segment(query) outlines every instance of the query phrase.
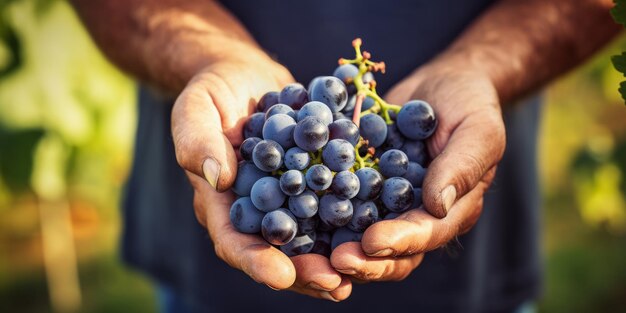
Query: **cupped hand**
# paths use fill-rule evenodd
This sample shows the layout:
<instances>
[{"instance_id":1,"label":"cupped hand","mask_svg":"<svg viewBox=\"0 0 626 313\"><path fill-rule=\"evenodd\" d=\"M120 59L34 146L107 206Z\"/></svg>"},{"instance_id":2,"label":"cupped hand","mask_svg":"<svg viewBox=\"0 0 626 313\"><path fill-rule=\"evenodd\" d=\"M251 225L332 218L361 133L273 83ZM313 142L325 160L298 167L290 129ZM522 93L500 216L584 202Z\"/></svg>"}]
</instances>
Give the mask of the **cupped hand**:
<instances>
[{"instance_id":1,"label":"cupped hand","mask_svg":"<svg viewBox=\"0 0 626 313\"><path fill-rule=\"evenodd\" d=\"M396 85L385 98L389 103L403 104L412 99L420 99L429 102L434 109L439 125L434 135L427 140L427 146L432 159L423 183L423 206L406 212L393 220L386 220L375 223L366 230L361 243L346 243L334 249L331 259L332 266L339 271L365 281L380 280L401 280L408 276L420 263L425 252L439 248L460 235L470 230L479 218L483 204L483 197L495 175L496 166L504 153L505 143L505 130L498 95L490 79L479 70L467 68L464 64L451 61L439 61L423 67Z\"/></svg>"},{"instance_id":2,"label":"cupped hand","mask_svg":"<svg viewBox=\"0 0 626 313\"><path fill-rule=\"evenodd\" d=\"M236 147L242 142L242 129L248 115L253 112L256 102L265 92L279 90L293 79L287 70L264 55L256 56L249 52L245 58L229 61L222 61L205 68L192 78L175 103L172 113L172 133L178 162L185 171L194 189L194 207L197 219L208 231L217 255L231 266L244 272L257 282L278 290L287 289L315 297L336 301L346 299L351 291L351 282L331 267L328 258L319 255L309 254L290 258L255 234L244 234L237 231L232 225L229 218L229 209L236 197L229 189L236 177L237 165Z\"/></svg>"}]
</instances>

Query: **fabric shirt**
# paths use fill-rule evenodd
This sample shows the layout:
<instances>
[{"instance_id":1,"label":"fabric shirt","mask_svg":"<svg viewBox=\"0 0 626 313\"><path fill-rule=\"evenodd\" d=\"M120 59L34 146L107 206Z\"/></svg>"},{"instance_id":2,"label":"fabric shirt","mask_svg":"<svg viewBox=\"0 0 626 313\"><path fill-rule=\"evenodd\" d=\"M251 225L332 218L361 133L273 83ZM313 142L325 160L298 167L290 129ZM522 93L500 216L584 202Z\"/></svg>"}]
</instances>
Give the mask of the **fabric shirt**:
<instances>
[{"instance_id":1,"label":"fabric shirt","mask_svg":"<svg viewBox=\"0 0 626 313\"><path fill-rule=\"evenodd\" d=\"M192 205L193 190L176 161L170 130L170 111L174 102L142 87L139 98L139 115L134 162L124 199L123 257L130 264L172 288L200 312L269 312L292 310L296 312L339 312L389 310L393 312L508 312L540 293L541 271L539 249L540 216L536 156L536 142L540 100L535 97L513 106L504 113L508 142L494 182L486 194L482 216L473 229L445 248L427 253L421 265L403 282L355 284L350 299L340 303L319 300L287 291L277 292L255 282L216 257L205 229L197 223ZM339 57L353 58L352 38L362 37L365 50L372 52L374 60L386 61L387 74L376 74L377 89L382 94L409 73L441 52L477 17L492 3L488 0L318 1L227 0L222 2L246 27L265 50L290 70L296 79L306 85L315 76L332 74Z\"/></svg>"}]
</instances>

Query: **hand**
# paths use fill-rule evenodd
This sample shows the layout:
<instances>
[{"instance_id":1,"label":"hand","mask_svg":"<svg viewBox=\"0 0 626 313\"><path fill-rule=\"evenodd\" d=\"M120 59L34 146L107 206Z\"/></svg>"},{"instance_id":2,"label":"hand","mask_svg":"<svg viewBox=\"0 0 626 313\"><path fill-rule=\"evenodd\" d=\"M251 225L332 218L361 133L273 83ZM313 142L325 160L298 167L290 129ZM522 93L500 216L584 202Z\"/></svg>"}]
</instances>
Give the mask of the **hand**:
<instances>
[{"instance_id":1,"label":"hand","mask_svg":"<svg viewBox=\"0 0 626 313\"><path fill-rule=\"evenodd\" d=\"M346 243L334 250L330 261L338 271L366 281L400 280L405 278L420 264L424 252L439 248L457 236L466 232L475 224L482 210L483 196L494 178L496 166L503 154L505 146L505 131L497 92L489 79L478 70L469 69L464 63L447 60L440 60L419 70L395 86L385 98L391 103L402 104L412 99L421 99L431 103L439 121L438 128L433 136L426 141L432 160L423 184L423 207L406 212L394 220L387 220L376 223L366 230L361 243Z\"/></svg>"},{"instance_id":2,"label":"hand","mask_svg":"<svg viewBox=\"0 0 626 313\"><path fill-rule=\"evenodd\" d=\"M172 130L178 162L186 171L194 190L194 209L199 222L207 228L217 255L231 266L243 271L254 280L275 289L288 289L315 297L336 301L346 299L351 291L351 282L335 271L326 257L310 254L290 258L263 240L260 236L240 233L230 224L229 209L236 196L228 189L236 179L237 159L235 149L242 141L242 128L248 115L253 112L257 100L267 91L279 90L293 79L287 70L267 57L249 53L244 60L220 62L204 69L193 78L177 99L172 112Z\"/></svg>"}]
</instances>

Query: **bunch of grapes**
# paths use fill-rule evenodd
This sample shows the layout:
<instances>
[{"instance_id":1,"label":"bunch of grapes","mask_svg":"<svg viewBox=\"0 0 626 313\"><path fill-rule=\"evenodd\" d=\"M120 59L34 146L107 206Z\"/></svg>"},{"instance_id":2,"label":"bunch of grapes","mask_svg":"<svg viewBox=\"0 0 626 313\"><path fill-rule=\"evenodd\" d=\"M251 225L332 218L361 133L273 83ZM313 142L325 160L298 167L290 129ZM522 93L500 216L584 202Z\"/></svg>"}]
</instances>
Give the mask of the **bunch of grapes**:
<instances>
[{"instance_id":1,"label":"bunch of grapes","mask_svg":"<svg viewBox=\"0 0 626 313\"><path fill-rule=\"evenodd\" d=\"M261 233L268 243L278 246L288 256L309 253L316 253L328 256L336 246L349 241L360 241L364 231L379 220L394 218L403 212L421 205L421 185L426 172L427 153L423 140L432 135L438 125L434 112L428 103L414 99L402 106L386 103L377 93L373 72L385 72L385 63L371 61L369 52L361 52L361 39L352 41L356 52L355 59L341 59L332 76L315 77L306 88L299 83L290 84L279 92L268 92L259 100L256 113L251 115L244 128L244 140L240 147L240 155L243 161L239 163L237 177L232 189L239 197L230 208L230 220L237 230L244 233Z\"/></svg>"}]
</instances>

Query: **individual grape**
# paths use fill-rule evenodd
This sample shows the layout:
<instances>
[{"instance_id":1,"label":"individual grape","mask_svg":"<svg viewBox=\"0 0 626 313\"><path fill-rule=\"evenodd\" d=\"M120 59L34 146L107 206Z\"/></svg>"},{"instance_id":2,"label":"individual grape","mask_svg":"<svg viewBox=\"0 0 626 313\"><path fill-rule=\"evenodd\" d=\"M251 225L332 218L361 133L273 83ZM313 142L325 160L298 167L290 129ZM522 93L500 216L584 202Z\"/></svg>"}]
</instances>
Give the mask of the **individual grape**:
<instances>
[{"instance_id":1,"label":"individual grape","mask_svg":"<svg viewBox=\"0 0 626 313\"><path fill-rule=\"evenodd\" d=\"M319 231L317 232L316 233L316 238L313 246L310 252L311 253L313 253L323 255L329 257L331 253L331 234L327 232L323 231Z\"/></svg>"},{"instance_id":2,"label":"individual grape","mask_svg":"<svg viewBox=\"0 0 626 313\"><path fill-rule=\"evenodd\" d=\"M333 122L333 114L327 105L321 102L317 101L312 101L307 103L298 111L297 116L297 120L300 121L309 116L313 116L319 118L326 126Z\"/></svg>"},{"instance_id":3,"label":"individual grape","mask_svg":"<svg viewBox=\"0 0 626 313\"><path fill-rule=\"evenodd\" d=\"M256 208L264 212L269 212L280 208L286 198L285 194L281 190L279 180L273 177L264 177L255 182L251 190L250 196L253 203Z\"/></svg>"},{"instance_id":4,"label":"individual grape","mask_svg":"<svg viewBox=\"0 0 626 313\"><path fill-rule=\"evenodd\" d=\"M412 206L410 207L414 208L417 208L421 206L423 202L422 201L422 189L420 188L414 188L413 191L414 196L414 200Z\"/></svg>"},{"instance_id":5,"label":"individual grape","mask_svg":"<svg viewBox=\"0 0 626 313\"><path fill-rule=\"evenodd\" d=\"M366 96L362 102L361 111L362 112L371 108L375 105L376 101L372 98L370 96Z\"/></svg>"},{"instance_id":6,"label":"individual grape","mask_svg":"<svg viewBox=\"0 0 626 313\"><path fill-rule=\"evenodd\" d=\"M243 160L247 161L251 161L252 159L252 154L254 147L263 139L256 137L251 137L246 139L245 139L242 143L239 148L240 155Z\"/></svg>"},{"instance_id":7,"label":"individual grape","mask_svg":"<svg viewBox=\"0 0 626 313\"><path fill-rule=\"evenodd\" d=\"M343 139L334 139L329 141L323 149L322 154L322 158L325 165L331 170L336 172L348 170L354 166L355 158L355 153L354 146L347 141Z\"/></svg>"},{"instance_id":8,"label":"individual grape","mask_svg":"<svg viewBox=\"0 0 626 313\"><path fill-rule=\"evenodd\" d=\"M274 245L284 245L290 242L295 236L297 232L297 224L295 219L287 209L281 208L265 214L261 226L261 232L266 241Z\"/></svg>"},{"instance_id":9,"label":"individual grape","mask_svg":"<svg viewBox=\"0 0 626 313\"><path fill-rule=\"evenodd\" d=\"M377 171L371 168L366 167L360 169L355 172L355 174L359 180L360 186L359 192L357 193L356 198L365 201L374 200L379 196L383 186L383 178L381 174Z\"/></svg>"},{"instance_id":10,"label":"individual grape","mask_svg":"<svg viewBox=\"0 0 626 313\"><path fill-rule=\"evenodd\" d=\"M342 171L337 173L336 173L332 181L330 188L334 195L343 200L350 199L354 198L358 192L360 185L358 177L353 173L349 171Z\"/></svg>"},{"instance_id":11,"label":"individual grape","mask_svg":"<svg viewBox=\"0 0 626 313\"><path fill-rule=\"evenodd\" d=\"M427 157L427 153L426 148L423 141L406 140L404 144L401 149L408 157L409 161L418 163L423 166L426 162Z\"/></svg>"},{"instance_id":12,"label":"individual grape","mask_svg":"<svg viewBox=\"0 0 626 313\"><path fill-rule=\"evenodd\" d=\"M284 245L280 246L280 250L288 256L291 257L298 255L305 254L311 252L315 242L315 238L316 234L314 232L310 234L305 234L299 235L295 237L289 242Z\"/></svg>"},{"instance_id":13,"label":"individual grape","mask_svg":"<svg viewBox=\"0 0 626 313\"><path fill-rule=\"evenodd\" d=\"M350 221L346 226L353 231L358 232L363 232L371 225L377 221L379 217L378 213L378 209L374 202L370 201L363 201L356 199L352 201L353 205L353 215Z\"/></svg>"},{"instance_id":14,"label":"individual grape","mask_svg":"<svg viewBox=\"0 0 626 313\"><path fill-rule=\"evenodd\" d=\"M292 119L296 120L296 114L294 110L289 106L281 103L279 103L270 107L265 113L265 120L267 120L271 117L278 114L285 114L292 118Z\"/></svg>"},{"instance_id":15,"label":"individual grape","mask_svg":"<svg viewBox=\"0 0 626 313\"><path fill-rule=\"evenodd\" d=\"M381 146L383 150L396 149L400 149L404 144L406 140L404 136L400 132L395 124L387 125L387 136L382 146Z\"/></svg>"},{"instance_id":16,"label":"individual grape","mask_svg":"<svg viewBox=\"0 0 626 313\"><path fill-rule=\"evenodd\" d=\"M290 211L298 218L309 218L314 216L318 211L318 206L319 200L317 196L312 190L306 190L298 195L289 197L288 204Z\"/></svg>"},{"instance_id":17,"label":"individual grape","mask_svg":"<svg viewBox=\"0 0 626 313\"><path fill-rule=\"evenodd\" d=\"M295 129L296 123L294 119L289 116L285 114L276 114L267 119L263 128L263 138L267 140L272 140L278 143L285 150L295 146L293 135Z\"/></svg>"},{"instance_id":18,"label":"individual grape","mask_svg":"<svg viewBox=\"0 0 626 313\"><path fill-rule=\"evenodd\" d=\"M265 121L265 114L261 113L255 113L250 116L245 125L243 130L244 134L244 138L258 137L262 137L262 131Z\"/></svg>"},{"instance_id":19,"label":"individual grape","mask_svg":"<svg viewBox=\"0 0 626 313\"><path fill-rule=\"evenodd\" d=\"M298 83L293 83L284 87L280 93L279 98L279 102L285 104L289 106L295 110L299 110L305 103L309 102L309 96L307 91L304 86Z\"/></svg>"},{"instance_id":20,"label":"individual grape","mask_svg":"<svg viewBox=\"0 0 626 313\"><path fill-rule=\"evenodd\" d=\"M348 117L341 112L337 112L333 113L333 121L344 120L350 120L352 119Z\"/></svg>"},{"instance_id":21,"label":"individual grape","mask_svg":"<svg viewBox=\"0 0 626 313\"><path fill-rule=\"evenodd\" d=\"M381 146L384 142L387 136L387 125L383 118L376 114L367 114L360 118L360 122L359 129L361 136L366 140L368 140L368 145L375 148Z\"/></svg>"},{"instance_id":22,"label":"individual grape","mask_svg":"<svg viewBox=\"0 0 626 313\"><path fill-rule=\"evenodd\" d=\"M329 139L343 139L347 141L354 146L356 146L359 140L360 136L358 127L351 120L345 119L335 121L329 125Z\"/></svg>"},{"instance_id":23,"label":"individual grape","mask_svg":"<svg viewBox=\"0 0 626 313\"><path fill-rule=\"evenodd\" d=\"M356 95L353 95L349 97L345 107L342 110L342 112L346 112L353 111L355 107L356 103ZM348 89L350 89L350 88L347 84ZM352 94L355 92L351 93Z\"/></svg>"},{"instance_id":24,"label":"individual grape","mask_svg":"<svg viewBox=\"0 0 626 313\"><path fill-rule=\"evenodd\" d=\"M294 132L294 139L297 146L306 151L310 152L314 152L323 147L328 141L329 134L328 127L316 117L307 117L297 123Z\"/></svg>"},{"instance_id":25,"label":"individual grape","mask_svg":"<svg viewBox=\"0 0 626 313\"><path fill-rule=\"evenodd\" d=\"M402 212L410 208L414 199L413 188L408 180L401 177L393 177L388 179L384 182L380 197L385 207L391 211L396 212Z\"/></svg>"},{"instance_id":26,"label":"individual grape","mask_svg":"<svg viewBox=\"0 0 626 313\"><path fill-rule=\"evenodd\" d=\"M341 227L334 232L332 237L331 244L331 249L333 250L343 243L350 242L360 242L364 233L355 232L346 227Z\"/></svg>"},{"instance_id":27,"label":"individual grape","mask_svg":"<svg viewBox=\"0 0 626 313\"><path fill-rule=\"evenodd\" d=\"M256 181L262 178L267 176L267 173L262 171L252 162L242 161L238 165L237 175L232 187L233 192L239 196L249 196L252 188Z\"/></svg>"},{"instance_id":28,"label":"individual grape","mask_svg":"<svg viewBox=\"0 0 626 313\"><path fill-rule=\"evenodd\" d=\"M293 169L302 171L309 165L310 161L310 157L309 153L305 151L298 147L292 147L286 151L284 158L284 163L287 169Z\"/></svg>"},{"instance_id":29,"label":"individual grape","mask_svg":"<svg viewBox=\"0 0 626 313\"><path fill-rule=\"evenodd\" d=\"M230 212L230 220L233 225L239 232L246 233L258 233L261 229L261 223L265 213L258 210L253 204L250 197L240 197L231 205Z\"/></svg>"},{"instance_id":30,"label":"individual grape","mask_svg":"<svg viewBox=\"0 0 626 313\"><path fill-rule=\"evenodd\" d=\"M406 103L402 108L398 114L396 123L400 131L408 138L414 140L422 140L431 136L434 132L438 123L433 109L427 102L419 100L413 100Z\"/></svg>"},{"instance_id":31,"label":"individual grape","mask_svg":"<svg viewBox=\"0 0 626 313\"><path fill-rule=\"evenodd\" d=\"M382 175L386 177L399 177L407 173L409 161L405 153L399 150L395 149L391 149L384 152L379 160L379 170Z\"/></svg>"},{"instance_id":32,"label":"individual grape","mask_svg":"<svg viewBox=\"0 0 626 313\"><path fill-rule=\"evenodd\" d=\"M255 165L261 170L267 172L275 171L281 167L283 162L284 152L283 148L276 142L271 140L262 140L257 144L253 150L252 158Z\"/></svg>"},{"instance_id":33,"label":"individual grape","mask_svg":"<svg viewBox=\"0 0 626 313\"><path fill-rule=\"evenodd\" d=\"M320 79L324 76L317 76L313 78L309 83L307 87L307 90L311 90L311 87L318 82L316 81Z\"/></svg>"},{"instance_id":34,"label":"individual grape","mask_svg":"<svg viewBox=\"0 0 626 313\"><path fill-rule=\"evenodd\" d=\"M308 234L316 233L315 232L319 219L317 215L307 218L296 218L296 219L298 226L298 230L297 235Z\"/></svg>"},{"instance_id":35,"label":"individual grape","mask_svg":"<svg viewBox=\"0 0 626 313\"><path fill-rule=\"evenodd\" d=\"M274 91L270 91L263 95L259 100L257 104L257 111L260 112L265 112L272 106L279 103L279 92Z\"/></svg>"},{"instance_id":36,"label":"individual grape","mask_svg":"<svg viewBox=\"0 0 626 313\"><path fill-rule=\"evenodd\" d=\"M280 180L279 180L281 191L282 189L283 193L289 196L296 196L300 194L305 190L306 186L305 178L301 171L295 170L288 170L280 176Z\"/></svg>"},{"instance_id":37,"label":"individual grape","mask_svg":"<svg viewBox=\"0 0 626 313\"><path fill-rule=\"evenodd\" d=\"M315 191L320 191L328 189L332 182L332 173L330 169L324 165L321 164L317 164L310 167L307 171L305 177L307 184L309 188Z\"/></svg>"},{"instance_id":38,"label":"individual grape","mask_svg":"<svg viewBox=\"0 0 626 313\"><path fill-rule=\"evenodd\" d=\"M332 112L339 112L344 108L347 102L347 91L343 82L338 78L331 76L324 76L317 79L312 83L309 92L309 96L312 101L319 101L324 103L329 107Z\"/></svg>"},{"instance_id":39,"label":"individual grape","mask_svg":"<svg viewBox=\"0 0 626 313\"><path fill-rule=\"evenodd\" d=\"M343 200L332 194L327 194L321 197L319 205L319 216L321 220L330 225L336 227L340 227L346 225L350 220L352 218L353 210L352 204L350 200Z\"/></svg>"},{"instance_id":40,"label":"individual grape","mask_svg":"<svg viewBox=\"0 0 626 313\"><path fill-rule=\"evenodd\" d=\"M407 172L403 175L401 176L403 177L409 181L414 187L421 187L426 173L426 169L424 168L419 164L415 162L409 162Z\"/></svg>"},{"instance_id":41,"label":"individual grape","mask_svg":"<svg viewBox=\"0 0 626 313\"><path fill-rule=\"evenodd\" d=\"M352 94L357 91L353 83L354 77L358 75L359 71L355 65L351 64L343 64L336 68L333 73L333 76L343 81L346 86Z\"/></svg>"}]
</instances>

